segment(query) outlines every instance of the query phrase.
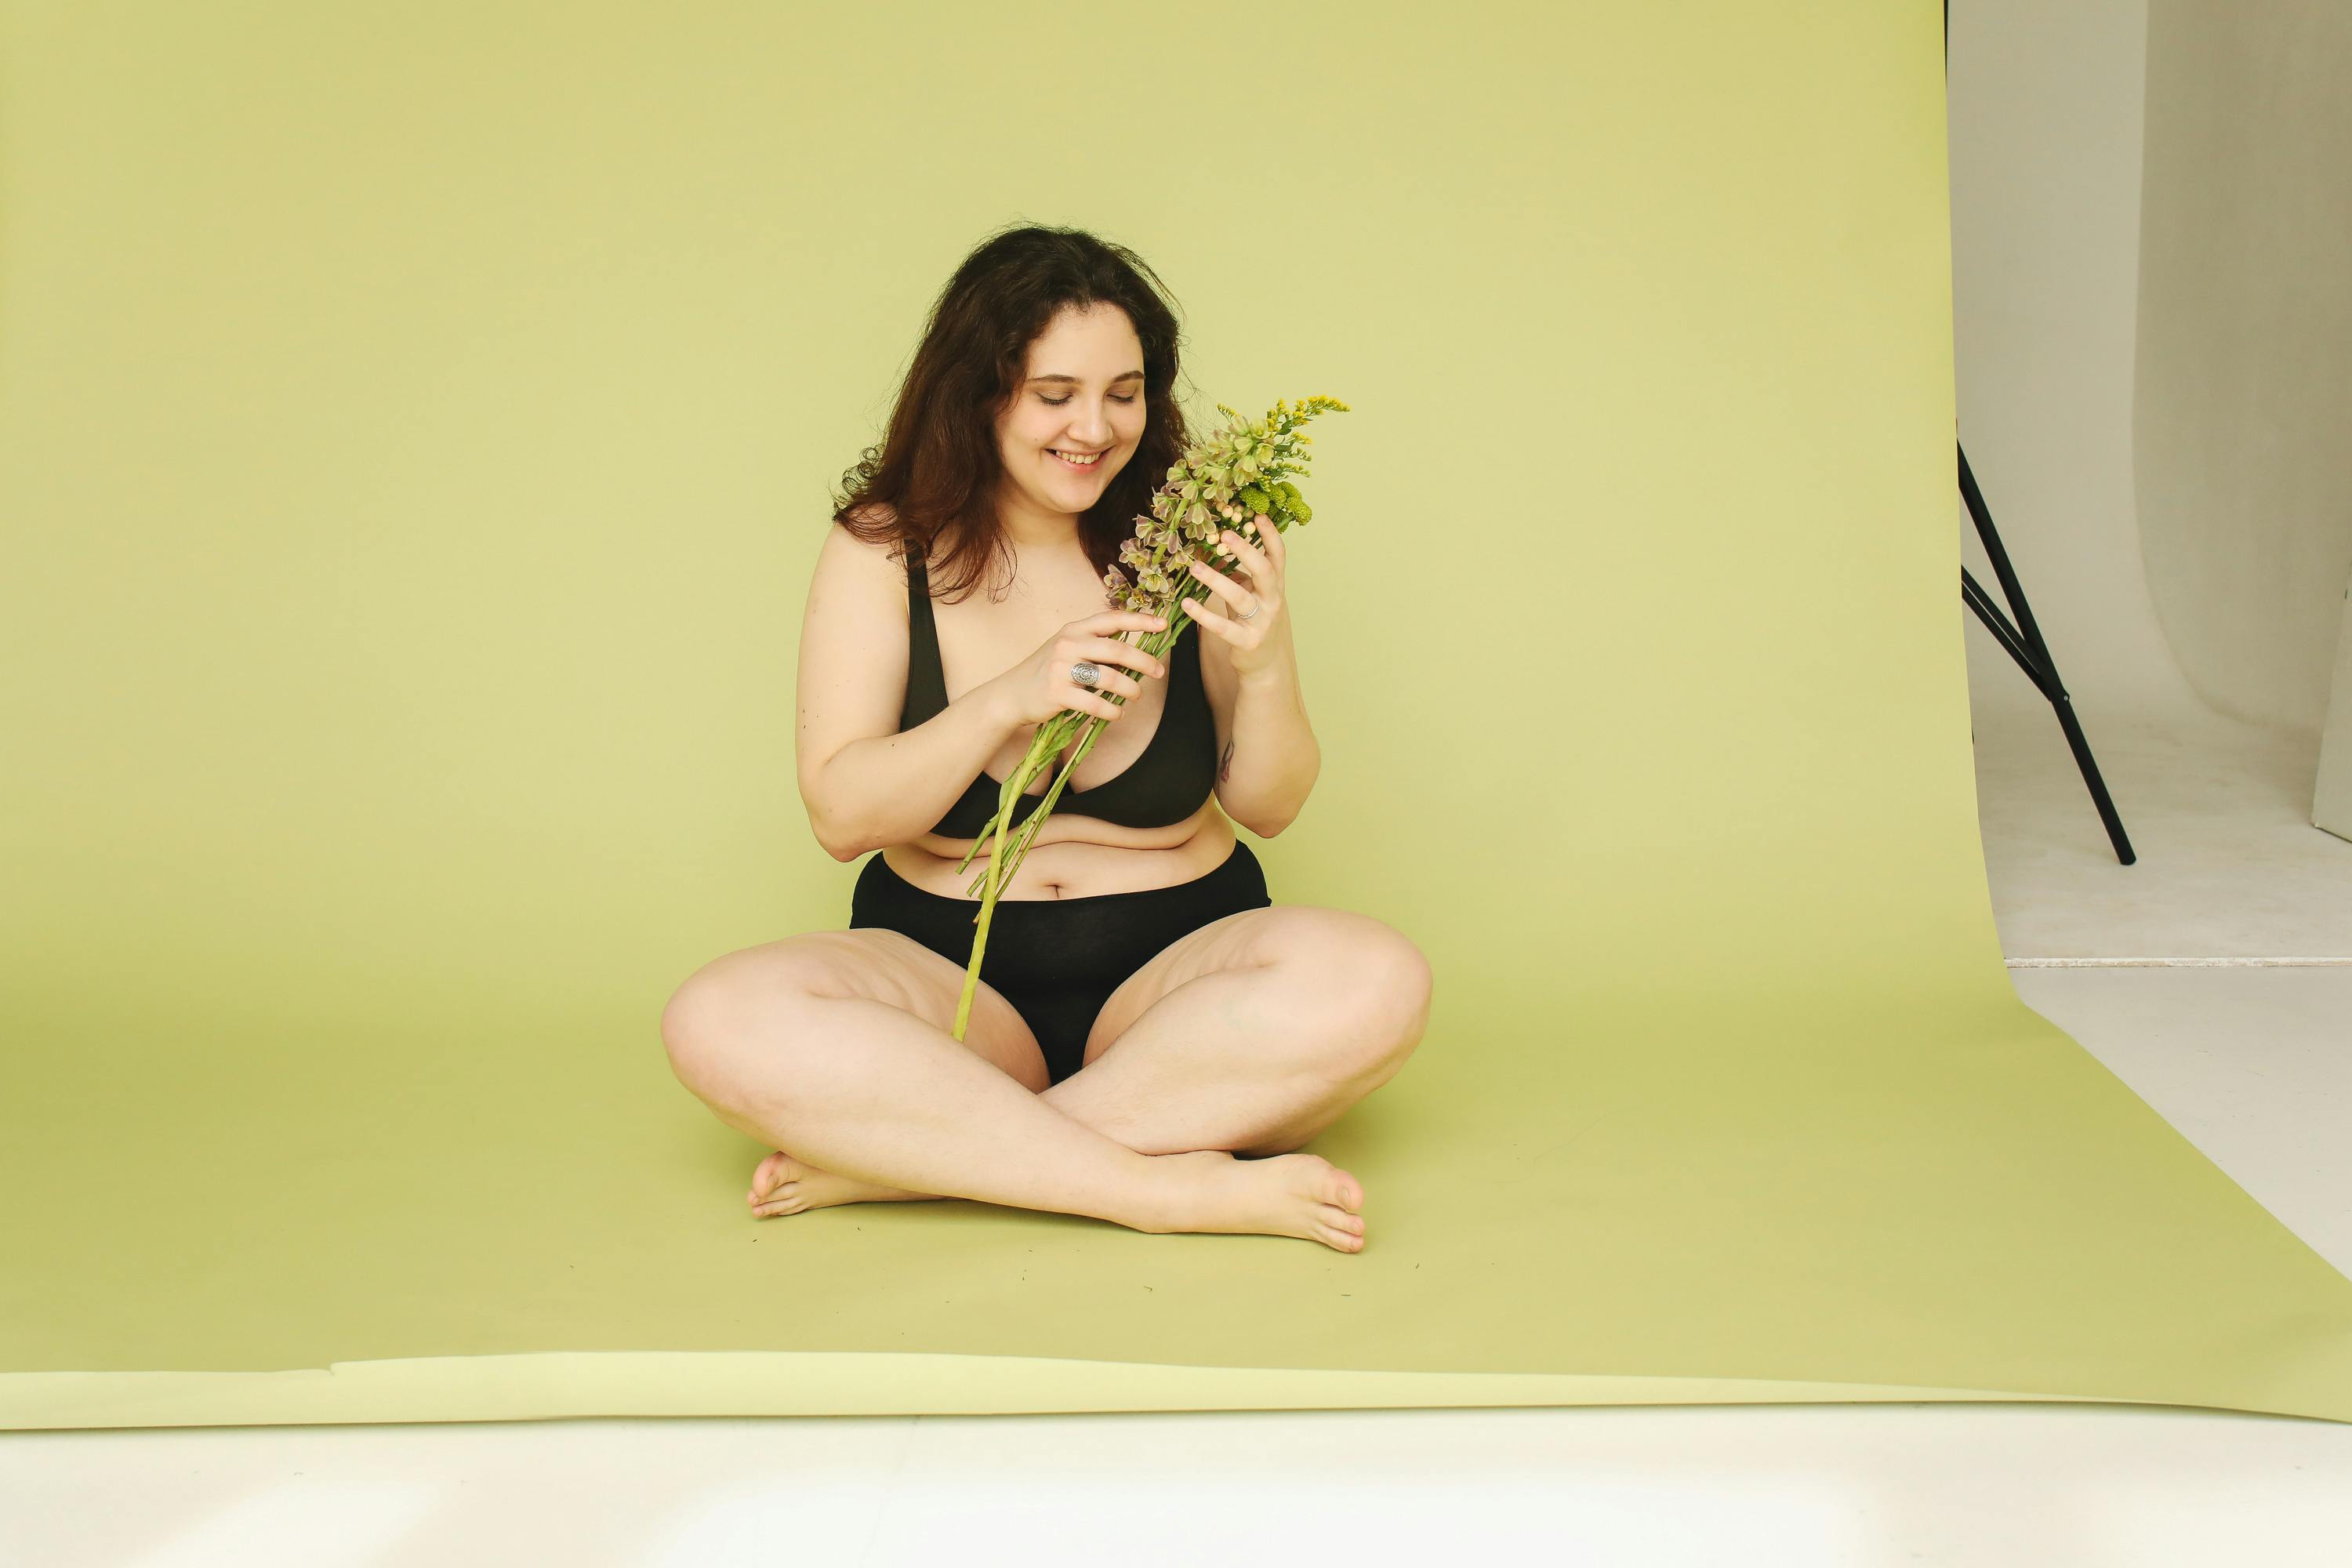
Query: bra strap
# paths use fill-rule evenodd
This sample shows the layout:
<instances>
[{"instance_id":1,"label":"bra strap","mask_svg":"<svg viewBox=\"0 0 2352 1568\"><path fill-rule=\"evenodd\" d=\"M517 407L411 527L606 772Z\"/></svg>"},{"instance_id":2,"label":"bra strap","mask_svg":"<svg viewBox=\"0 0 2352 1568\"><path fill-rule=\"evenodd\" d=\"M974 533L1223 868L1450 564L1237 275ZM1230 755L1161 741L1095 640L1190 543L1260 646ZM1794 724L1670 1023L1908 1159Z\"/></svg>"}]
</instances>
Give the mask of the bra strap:
<instances>
[{"instance_id":1,"label":"bra strap","mask_svg":"<svg viewBox=\"0 0 2352 1568\"><path fill-rule=\"evenodd\" d=\"M901 711L901 729L927 720L946 707L943 664L938 646L936 626L928 588L928 575L919 542L908 541L908 554L904 556L908 595L908 642L909 658L907 694Z\"/></svg>"}]
</instances>

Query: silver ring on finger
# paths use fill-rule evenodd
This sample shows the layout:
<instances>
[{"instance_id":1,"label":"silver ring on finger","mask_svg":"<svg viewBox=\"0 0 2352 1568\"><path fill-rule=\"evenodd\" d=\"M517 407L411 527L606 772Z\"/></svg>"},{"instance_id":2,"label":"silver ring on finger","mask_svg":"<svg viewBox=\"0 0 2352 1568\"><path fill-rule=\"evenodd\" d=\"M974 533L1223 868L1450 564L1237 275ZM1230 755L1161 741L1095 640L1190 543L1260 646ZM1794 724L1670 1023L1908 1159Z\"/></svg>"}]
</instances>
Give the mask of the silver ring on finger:
<instances>
[{"instance_id":1,"label":"silver ring on finger","mask_svg":"<svg viewBox=\"0 0 2352 1568\"><path fill-rule=\"evenodd\" d=\"M1259 611L1259 606L1256 601L1253 598L1250 608L1241 613L1236 618L1243 620L1253 618Z\"/></svg>"},{"instance_id":2,"label":"silver ring on finger","mask_svg":"<svg viewBox=\"0 0 2352 1568\"><path fill-rule=\"evenodd\" d=\"M1099 679L1100 669L1095 663L1088 661L1080 661L1070 667L1070 679L1080 687L1092 688Z\"/></svg>"}]
</instances>

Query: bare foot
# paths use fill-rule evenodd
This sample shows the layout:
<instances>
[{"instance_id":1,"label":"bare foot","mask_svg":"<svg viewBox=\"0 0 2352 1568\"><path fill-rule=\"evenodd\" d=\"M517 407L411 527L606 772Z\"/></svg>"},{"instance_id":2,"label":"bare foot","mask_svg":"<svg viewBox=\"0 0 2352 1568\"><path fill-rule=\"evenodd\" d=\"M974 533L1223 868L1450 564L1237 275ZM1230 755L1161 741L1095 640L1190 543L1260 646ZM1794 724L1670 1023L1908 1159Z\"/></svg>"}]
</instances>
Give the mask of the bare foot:
<instances>
[{"instance_id":1,"label":"bare foot","mask_svg":"<svg viewBox=\"0 0 2352 1568\"><path fill-rule=\"evenodd\" d=\"M747 1199L755 1217L793 1214L824 1206L868 1201L906 1201L935 1199L938 1195L873 1184L816 1168L779 1151L767 1156L755 1170Z\"/></svg>"},{"instance_id":2,"label":"bare foot","mask_svg":"<svg viewBox=\"0 0 2352 1568\"><path fill-rule=\"evenodd\" d=\"M1318 1155L1297 1152L1243 1162L1223 1150L1151 1156L1184 1176L1156 1223L1133 1226L1146 1231L1281 1235L1318 1241L1343 1252L1359 1252L1364 1245L1361 1184ZM920 1201L939 1196L870 1184L818 1169L779 1151L760 1163L746 1197L756 1217L795 1214L813 1208L867 1201Z\"/></svg>"},{"instance_id":3,"label":"bare foot","mask_svg":"<svg viewBox=\"0 0 2352 1568\"><path fill-rule=\"evenodd\" d=\"M1157 1156L1182 1173L1188 1185L1171 1202L1164 1225L1136 1227L1153 1230L1281 1235L1318 1241L1344 1252L1359 1252L1364 1247L1363 1194L1360 1182L1318 1155L1298 1152L1245 1161L1220 1150Z\"/></svg>"}]
</instances>

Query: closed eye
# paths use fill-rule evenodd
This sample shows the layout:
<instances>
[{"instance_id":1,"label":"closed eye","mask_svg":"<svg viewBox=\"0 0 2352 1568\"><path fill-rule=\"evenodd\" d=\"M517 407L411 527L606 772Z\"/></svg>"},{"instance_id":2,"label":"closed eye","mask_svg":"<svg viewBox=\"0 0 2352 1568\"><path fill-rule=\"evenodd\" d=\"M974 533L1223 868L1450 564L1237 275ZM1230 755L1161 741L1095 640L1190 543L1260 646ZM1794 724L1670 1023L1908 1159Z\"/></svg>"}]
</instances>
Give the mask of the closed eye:
<instances>
[{"instance_id":1,"label":"closed eye","mask_svg":"<svg viewBox=\"0 0 2352 1568\"><path fill-rule=\"evenodd\" d=\"M1041 395L1041 401L1055 406L1063 405L1071 401L1071 397L1066 395L1059 400ZM1130 395L1124 396L1113 396L1111 400L1126 404L1130 404L1138 400L1136 395Z\"/></svg>"}]
</instances>

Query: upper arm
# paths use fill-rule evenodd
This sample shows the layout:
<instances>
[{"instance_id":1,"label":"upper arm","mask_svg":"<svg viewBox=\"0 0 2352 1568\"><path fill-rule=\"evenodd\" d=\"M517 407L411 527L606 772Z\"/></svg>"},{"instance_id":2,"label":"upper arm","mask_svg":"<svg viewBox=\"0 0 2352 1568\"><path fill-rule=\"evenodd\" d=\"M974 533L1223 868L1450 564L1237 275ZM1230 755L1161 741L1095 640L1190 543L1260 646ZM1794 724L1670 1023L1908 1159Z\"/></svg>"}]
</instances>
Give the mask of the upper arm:
<instances>
[{"instance_id":1,"label":"upper arm","mask_svg":"<svg viewBox=\"0 0 2352 1568\"><path fill-rule=\"evenodd\" d=\"M838 524L829 526L810 581L798 649L796 768L799 790L814 821L818 817L819 780L830 761L855 741L895 733L905 696L908 668L906 574L884 545L866 544Z\"/></svg>"}]
</instances>

